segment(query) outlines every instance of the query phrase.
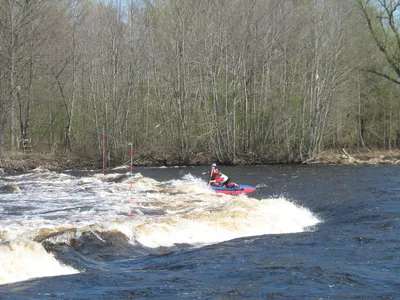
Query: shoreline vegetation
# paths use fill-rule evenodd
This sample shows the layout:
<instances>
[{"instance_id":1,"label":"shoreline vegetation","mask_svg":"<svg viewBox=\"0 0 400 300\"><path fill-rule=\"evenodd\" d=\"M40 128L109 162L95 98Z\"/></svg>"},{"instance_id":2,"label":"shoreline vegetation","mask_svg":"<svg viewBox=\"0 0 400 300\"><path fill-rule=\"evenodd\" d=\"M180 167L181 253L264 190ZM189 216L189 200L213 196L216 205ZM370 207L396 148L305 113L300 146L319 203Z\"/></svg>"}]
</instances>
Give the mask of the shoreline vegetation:
<instances>
[{"instance_id":1,"label":"shoreline vegetation","mask_svg":"<svg viewBox=\"0 0 400 300\"><path fill-rule=\"evenodd\" d=\"M239 1L145 1L49 1L45 0L19 1L0 0L0 149L0 168L17 172L40 168L55 170L110 170L118 166L130 165L130 151L134 150L133 165L138 166L171 166L208 165L213 162L222 165L320 164L359 163L394 163L399 158L388 149L400 149L400 51L398 14L400 6L393 7L393 1L350 0L334 1L277 1L271 0ZM396 20L396 26L386 26L389 20Z\"/></svg>"},{"instance_id":2,"label":"shoreline vegetation","mask_svg":"<svg viewBox=\"0 0 400 300\"><path fill-rule=\"evenodd\" d=\"M279 165L277 164L288 165L302 164L311 165L342 164L400 164L400 150L395 150L351 151L342 148L341 151L337 150L331 150L322 152L314 158L303 162L273 162L266 159L247 156L240 157L233 163L227 163L219 162L214 158L201 154L197 155L187 163L174 159L149 157L144 156L140 157L133 157L132 162L134 167L185 166L201 166L210 164L210 162L216 162L222 165ZM0 161L0 170L7 173L24 172L28 172L35 169L46 169L52 171L79 170L101 170L103 166L101 159L94 160L89 158L68 156L62 157L48 154L28 153L16 152L5 156ZM104 163L106 171L122 165L109 162ZM128 160L124 165L130 165L130 160Z\"/></svg>"}]
</instances>

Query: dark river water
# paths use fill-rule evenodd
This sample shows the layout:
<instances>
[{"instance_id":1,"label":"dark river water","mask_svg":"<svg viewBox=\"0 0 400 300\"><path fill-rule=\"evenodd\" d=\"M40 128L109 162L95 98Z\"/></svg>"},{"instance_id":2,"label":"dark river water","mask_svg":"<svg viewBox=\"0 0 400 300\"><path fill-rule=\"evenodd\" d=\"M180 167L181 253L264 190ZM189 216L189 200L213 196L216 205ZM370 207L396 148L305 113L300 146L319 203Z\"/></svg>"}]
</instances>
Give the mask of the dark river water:
<instances>
[{"instance_id":1,"label":"dark river water","mask_svg":"<svg viewBox=\"0 0 400 300\"><path fill-rule=\"evenodd\" d=\"M215 193L207 187L206 167L162 168L136 168L132 175L127 168L118 168L102 174L95 172L66 172L58 173L41 170L19 175L3 175L0 180L0 299L400 299L400 165L311 166L255 166L221 167L222 171L238 183L255 186L258 190L248 195L232 196Z\"/></svg>"}]
</instances>

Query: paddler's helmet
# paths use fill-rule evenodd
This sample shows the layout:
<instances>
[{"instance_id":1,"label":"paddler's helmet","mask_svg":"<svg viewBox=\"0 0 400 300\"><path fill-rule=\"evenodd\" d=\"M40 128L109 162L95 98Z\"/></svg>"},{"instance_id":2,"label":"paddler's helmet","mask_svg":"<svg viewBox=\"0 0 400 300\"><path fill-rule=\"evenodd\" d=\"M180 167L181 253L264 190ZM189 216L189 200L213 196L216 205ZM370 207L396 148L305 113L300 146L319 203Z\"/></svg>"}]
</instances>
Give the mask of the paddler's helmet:
<instances>
[{"instance_id":1,"label":"paddler's helmet","mask_svg":"<svg viewBox=\"0 0 400 300\"><path fill-rule=\"evenodd\" d=\"M211 167L212 166L214 168L217 166L216 163L212 163Z\"/></svg>"}]
</instances>

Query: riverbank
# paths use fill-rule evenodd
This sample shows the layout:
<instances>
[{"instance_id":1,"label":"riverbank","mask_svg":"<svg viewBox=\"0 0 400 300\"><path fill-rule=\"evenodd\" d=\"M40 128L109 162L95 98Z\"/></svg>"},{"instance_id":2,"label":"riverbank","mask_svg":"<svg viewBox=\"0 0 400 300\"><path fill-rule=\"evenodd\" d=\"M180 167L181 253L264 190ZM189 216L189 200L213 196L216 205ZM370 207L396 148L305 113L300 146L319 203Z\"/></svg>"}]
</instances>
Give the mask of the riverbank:
<instances>
[{"instance_id":1,"label":"riverbank","mask_svg":"<svg viewBox=\"0 0 400 300\"><path fill-rule=\"evenodd\" d=\"M333 151L324 151L314 159L304 162L306 164L400 164L400 150L382 150L366 151L362 152L358 151L352 152L345 149Z\"/></svg>"},{"instance_id":2,"label":"riverbank","mask_svg":"<svg viewBox=\"0 0 400 300\"><path fill-rule=\"evenodd\" d=\"M99 160L94 160L89 158L69 156L61 157L53 155L40 154L36 153L26 153L16 152L0 160L0 169L6 172L24 172L38 168L54 171L71 170L91 170L102 169L103 163ZM301 163L306 164L400 164L400 150L380 150L361 152L354 152L343 149L339 151L325 151L313 159ZM133 166L168 166L183 165L181 162L175 160L162 158L138 157L133 157ZM268 160L258 159L251 157L242 157L233 164L237 165L274 164L279 164L279 162L269 162ZM185 165L206 165L216 160L203 155L199 155ZM112 168L118 166L117 164L113 165L110 163L107 168Z\"/></svg>"}]
</instances>

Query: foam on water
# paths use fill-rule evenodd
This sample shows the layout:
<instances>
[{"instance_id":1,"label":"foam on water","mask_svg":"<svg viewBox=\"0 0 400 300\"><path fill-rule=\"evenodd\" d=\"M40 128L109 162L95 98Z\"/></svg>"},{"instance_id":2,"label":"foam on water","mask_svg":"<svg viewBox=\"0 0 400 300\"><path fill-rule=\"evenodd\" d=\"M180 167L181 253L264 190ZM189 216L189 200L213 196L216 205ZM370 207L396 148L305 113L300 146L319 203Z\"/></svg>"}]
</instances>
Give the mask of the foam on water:
<instances>
[{"instance_id":1,"label":"foam on water","mask_svg":"<svg viewBox=\"0 0 400 300\"><path fill-rule=\"evenodd\" d=\"M51 254L47 253L41 244L33 242L26 242L21 241L16 242L0 244L0 284L5 284L40 277L65 275L79 273L79 272L71 267L63 265L56 260Z\"/></svg>"},{"instance_id":2,"label":"foam on water","mask_svg":"<svg viewBox=\"0 0 400 300\"><path fill-rule=\"evenodd\" d=\"M117 231L122 232L132 243L152 248L173 246L177 244L186 244L200 246L221 242L236 238L268 234L281 234L305 231L309 227L318 223L319 219L308 210L283 197L258 200L245 195L233 196L214 193L204 180L188 174L177 180L170 182L161 182L136 174L135 176L116 174L89 174L83 177L78 177L41 170L6 179L21 188L19 194L6 194L0 205L0 209L8 218L0 218L0 284L28 279L33 277L69 274L78 271L62 265L38 243L33 242L45 233L55 233L70 229L74 230L72 235L63 235L62 243L84 231L98 232Z\"/></svg>"},{"instance_id":3,"label":"foam on water","mask_svg":"<svg viewBox=\"0 0 400 300\"><path fill-rule=\"evenodd\" d=\"M219 203L215 202L207 206L178 214L169 214L156 220L152 219L136 226L135 231L137 240L143 245L148 247L171 246L175 244L185 243L195 245L203 245L220 242L236 238L268 234L279 234L299 232L306 230L306 228L316 224L320 221L310 211L302 207L296 205L283 198L275 199L266 199L261 201L241 196L234 200L228 199L230 196L221 198Z\"/></svg>"}]
</instances>

